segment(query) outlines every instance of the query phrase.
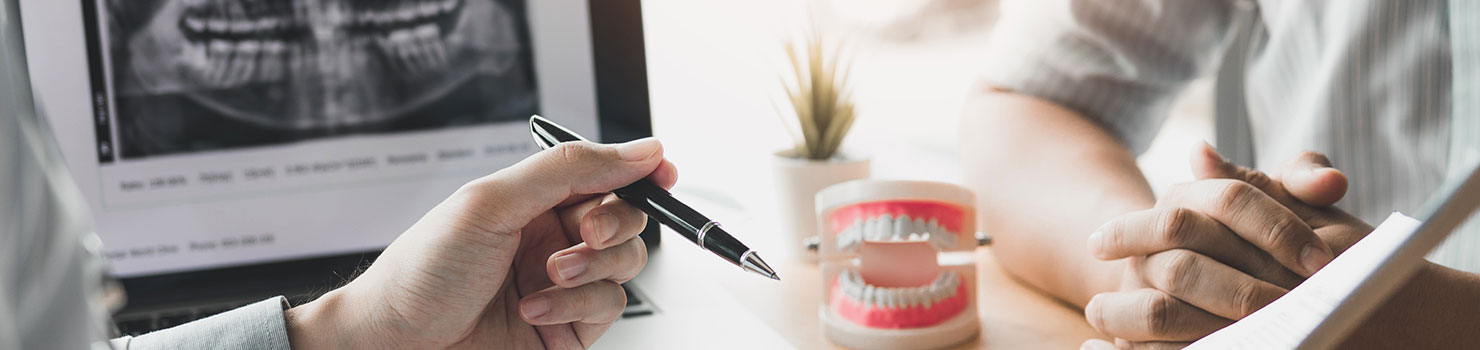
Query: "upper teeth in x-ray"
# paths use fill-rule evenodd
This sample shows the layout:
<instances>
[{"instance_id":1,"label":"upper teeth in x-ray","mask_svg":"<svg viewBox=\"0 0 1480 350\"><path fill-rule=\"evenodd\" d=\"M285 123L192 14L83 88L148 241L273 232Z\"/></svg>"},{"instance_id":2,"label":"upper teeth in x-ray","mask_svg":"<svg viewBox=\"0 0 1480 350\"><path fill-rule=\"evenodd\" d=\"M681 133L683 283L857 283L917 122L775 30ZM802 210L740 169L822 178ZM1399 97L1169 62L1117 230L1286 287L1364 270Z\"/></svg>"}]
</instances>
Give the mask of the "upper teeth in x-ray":
<instances>
[{"instance_id":1,"label":"upper teeth in x-ray","mask_svg":"<svg viewBox=\"0 0 1480 350\"><path fill-rule=\"evenodd\" d=\"M344 126L388 119L435 100L475 74L505 75L515 66L520 47L514 21L507 9L487 0L179 0L168 3L150 19L147 28L129 42L131 67L148 93L183 92L206 106L233 117L266 126L300 129Z\"/></svg>"}]
</instances>

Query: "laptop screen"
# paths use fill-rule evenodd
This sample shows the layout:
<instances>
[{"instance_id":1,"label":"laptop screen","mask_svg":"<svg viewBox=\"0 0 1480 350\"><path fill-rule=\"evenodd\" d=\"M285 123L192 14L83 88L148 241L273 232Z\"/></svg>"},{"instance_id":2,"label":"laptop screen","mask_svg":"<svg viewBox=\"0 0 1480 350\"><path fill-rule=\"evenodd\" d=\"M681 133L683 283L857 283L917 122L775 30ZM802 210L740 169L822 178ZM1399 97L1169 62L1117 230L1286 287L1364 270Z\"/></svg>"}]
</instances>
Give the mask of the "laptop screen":
<instances>
[{"instance_id":1,"label":"laptop screen","mask_svg":"<svg viewBox=\"0 0 1480 350\"><path fill-rule=\"evenodd\" d=\"M498 170L536 151L526 130L527 117L539 113L587 135L599 135L588 4L585 0L320 0L22 0L22 16L31 74L40 112L47 116L70 169L89 202L112 272L122 278L378 250L463 183Z\"/></svg>"}]
</instances>

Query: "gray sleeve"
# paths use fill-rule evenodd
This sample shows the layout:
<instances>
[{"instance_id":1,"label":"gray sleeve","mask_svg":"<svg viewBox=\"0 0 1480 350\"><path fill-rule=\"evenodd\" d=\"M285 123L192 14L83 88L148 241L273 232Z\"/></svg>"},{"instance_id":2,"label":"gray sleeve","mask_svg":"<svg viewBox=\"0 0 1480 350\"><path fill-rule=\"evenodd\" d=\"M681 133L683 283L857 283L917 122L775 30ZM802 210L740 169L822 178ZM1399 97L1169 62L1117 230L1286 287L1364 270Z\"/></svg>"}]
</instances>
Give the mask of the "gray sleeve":
<instances>
[{"instance_id":1,"label":"gray sleeve","mask_svg":"<svg viewBox=\"0 0 1480 350\"><path fill-rule=\"evenodd\" d=\"M1057 103L1083 114L1103 126L1138 154L1147 148L1165 120L1170 103L1187 83L1211 71L1220 59L1236 5L1228 0L1008 0L1001 4L1001 16L988 46L992 58L984 69L982 82Z\"/></svg>"},{"instance_id":2,"label":"gray sleeve","mask_svg":"<svg viewBox=\"0 0 1480 350\"><path fill-rule=\"evenodd\" d=\"M284 297L275 297L269 299L179 326L134 337L123 337L112 340L113 348L121 350L178 349L290 349L284 313L288 305Z\"/></svg>"}]
</instances>

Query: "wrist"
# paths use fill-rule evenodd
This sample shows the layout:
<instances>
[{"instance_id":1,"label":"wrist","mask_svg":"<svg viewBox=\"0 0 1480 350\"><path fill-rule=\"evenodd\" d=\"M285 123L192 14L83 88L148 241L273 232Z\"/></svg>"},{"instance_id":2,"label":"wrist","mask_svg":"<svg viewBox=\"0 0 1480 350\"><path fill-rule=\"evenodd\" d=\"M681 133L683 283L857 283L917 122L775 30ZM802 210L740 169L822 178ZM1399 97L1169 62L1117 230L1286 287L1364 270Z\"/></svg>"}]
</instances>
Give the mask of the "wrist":
<instances>
[{"instance_id":1,"label":"wrist","mask_svg":"<svg viewBox=\"0 0 1480 350\"><path fill-rule=\"evenodd\" d=\"M343 287L329 292L311 302L288 309L285 313L285 318L290 345L294 349L325 349L362 348L350 343L359 339L349 328L353 324L351 320L341 317L343 300L342 292Z\"/></svg>"}]
</instances>

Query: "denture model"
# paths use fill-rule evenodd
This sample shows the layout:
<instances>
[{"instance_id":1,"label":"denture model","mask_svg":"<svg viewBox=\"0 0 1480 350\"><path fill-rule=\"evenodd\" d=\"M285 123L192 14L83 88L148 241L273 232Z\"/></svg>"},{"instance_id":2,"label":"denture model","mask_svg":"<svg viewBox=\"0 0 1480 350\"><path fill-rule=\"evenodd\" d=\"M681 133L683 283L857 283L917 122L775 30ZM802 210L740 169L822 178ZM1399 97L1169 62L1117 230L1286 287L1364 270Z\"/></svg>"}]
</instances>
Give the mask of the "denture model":
<instances>
[{"instance_id":1,"label":"denture model","mask_svg":"<svg viewBox=\"0 0 1480 350\"><path fill-rule=\"evenodd\" d=\"M828 187L817 194L816 207L822 240L819 249L822 264L824 303L818 308L825 335L836 344L852 348L941 348L967 341L978 335L979 322L976 310L975 263L972 253L976 247L974 196L967 188L938 182L857 180Z\"/></svg>"}]
</instances>

